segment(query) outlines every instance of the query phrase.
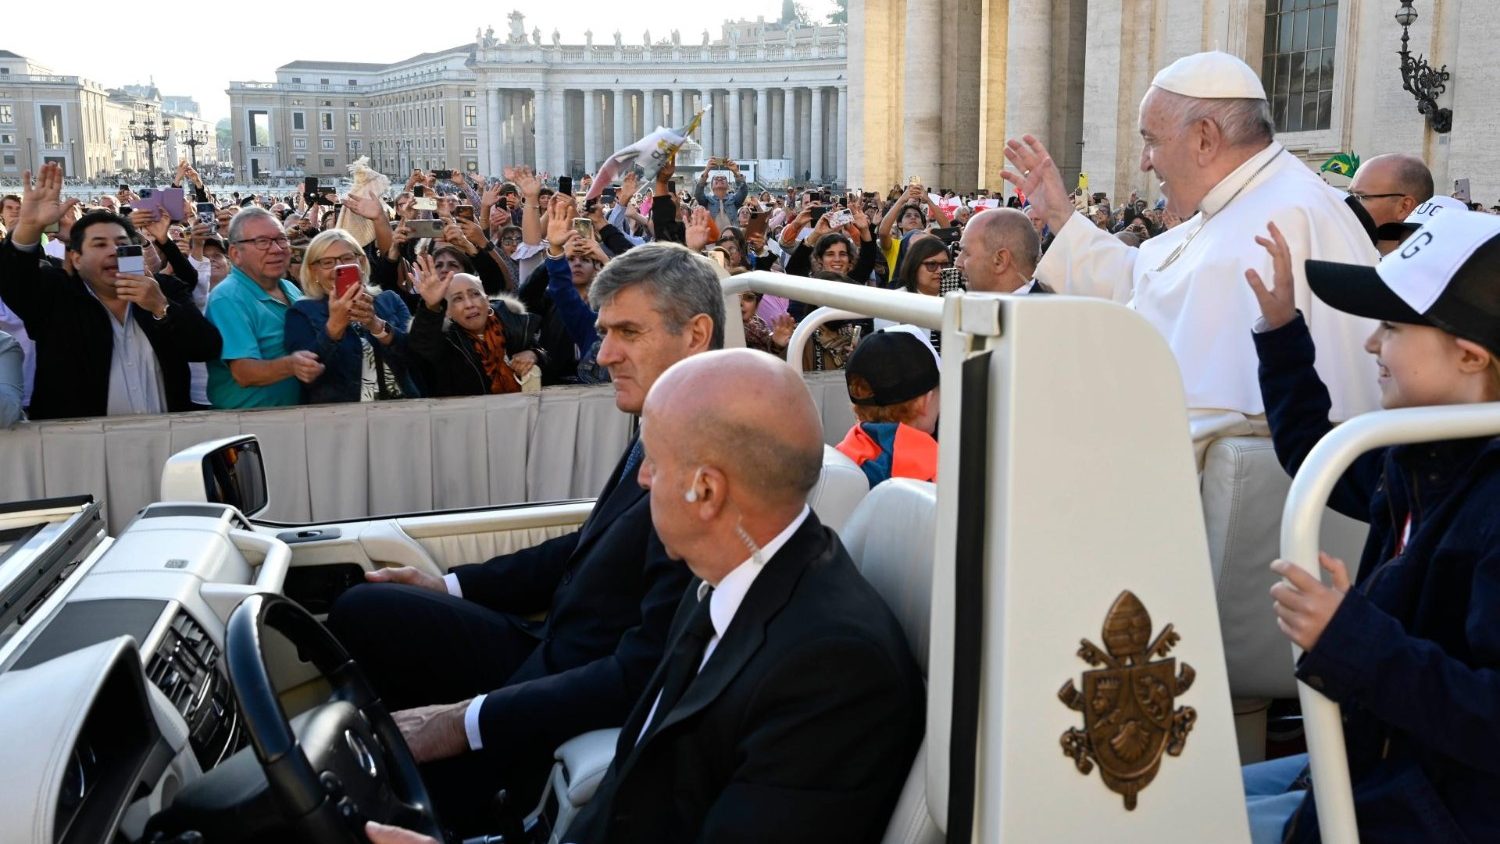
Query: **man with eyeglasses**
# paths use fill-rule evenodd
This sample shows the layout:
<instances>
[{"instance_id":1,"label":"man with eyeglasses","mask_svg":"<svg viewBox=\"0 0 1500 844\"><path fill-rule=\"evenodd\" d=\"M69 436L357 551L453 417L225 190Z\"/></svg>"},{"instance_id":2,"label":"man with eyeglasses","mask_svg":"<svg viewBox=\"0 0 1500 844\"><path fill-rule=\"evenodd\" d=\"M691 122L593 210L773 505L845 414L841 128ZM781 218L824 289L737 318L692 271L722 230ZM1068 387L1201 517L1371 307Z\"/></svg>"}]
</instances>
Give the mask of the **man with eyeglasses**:
<instances>
[{"instance_id":1,"label":"man with eyeglasses","mask_svg":"<svg viewBox=\"0 0 1500 844\"><path fill-rule=\"evenodd\" d=\"M1358 200L1371 217L1378 232L1381 227L1404 222L1415 209L1432 198L1435 192L1434 180L1428 167L1418 156L1406 153L1390 153L1373 157L1359 166L1349 188L1349 195ZM1393 250L1400 241L1381 239L1376 247L1383 255Z\"/></svg>"},{"instance_id":2,"label":"man with eyeglasses","mask_svg":"<svg viewBox=\"0 0 1500 844\"><path fill-rule=\"evenodd\" d=\"M288 353L284 340L285 317L292 303L302 297L298 288L284 277L292 254L290 243L279 220L270 212L253 205L237 213L228 227L230 275L210 293L206 314L224 338L222 358L209 364L208 396L212 405L219 408L247 408L297 405L301 399L301 383L312 383L325 369L315 353L306 350Z\"/></svg>"}]
</instances>

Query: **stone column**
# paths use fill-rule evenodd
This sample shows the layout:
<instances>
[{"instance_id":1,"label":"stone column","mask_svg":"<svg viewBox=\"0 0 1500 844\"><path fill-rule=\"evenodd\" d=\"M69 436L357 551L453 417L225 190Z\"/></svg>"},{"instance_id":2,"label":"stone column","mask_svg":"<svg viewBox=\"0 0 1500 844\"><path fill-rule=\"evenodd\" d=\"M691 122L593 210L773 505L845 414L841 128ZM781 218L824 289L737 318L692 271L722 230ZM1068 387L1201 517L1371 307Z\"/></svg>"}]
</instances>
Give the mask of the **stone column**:
<instances>
[{"instance_id":1,"label":"stone column","mask_svg":"<svg viewBox=\"0 0 1500 844\"><path fill-rule=\"evenodd\" d=\"M796 89L788 88L783 91L783 143L781 157L790 160L793 173L801 174L797 169L798 159L797 151L798 143L798 135L796 130L798 122Z\"/></svg>"},{"instance_id":2,"label":"stone column","mask_svg":"<svg viewBox=\"0 0 1500 844\"><path fill-rule=\"evenodd\" d=\"M848 104L847 85L840 85L837 89L837 105L836 112L837 116L835 154L835 179L847 188L849 184L847 168L847 142Z\"/></svg>"},{"instance_id":3,"label":"stone column","mask_svg":"<svg viewBox=\"0 0 1500 844\"><path fill-rule=\"evenodd\" d=\"M642 92L643 118L643 134L648 134L657 128L659 121L656 111L657 103L656 91L645 88Z\"/></svg>"},{"instance_id":4,"label":"stone column","mask_svg":"<svg viewBox=\"0 0 1500 844\"><path fill-rule=\"evenodd\" d=\"M502 102L505 93L497 89L490 89L486 95L488 118L488 129L483 144L485 148L482 159L486 174L499 173L505 165L504 155L506 138L503 128Z\"/></svg>"},{"instance_id":5,"label":"stone column","mask_svg":"<svg viewBox=\"0 0 1500 844\"><path fill-rule=\"evenodd\" d=\"M812 181L817 182L823 180L823 163L825 159L823 88L815 85L811 90L812 108L812 124L811 155L809 167Z\"/></svg>"},{"instance_id":6,"label":"stone column","mask_svg":"<svg viewBox=\"0 0 1500 844\"><path fill-rule=\"evenodd\" d=\"M1005 132L1007 137L1019 138L1024 134L1032 134L1049 144L1052 135L1051 128L1052 9L1053 0L1011 0L1008 9L1006 49ZM1060 164L1064 159L1063 150L1050 149ZM1116 0L1102 5L1118 8L1122 5ZM1090 23L1095 17L1091 8Z\"/></svg>"},{"instance_id":7,"label":"stone column","mask_svg":"<svg viewBox=\"0 0 1500 844\"><path fill-rule=\"evenodd\" d=\"M902 98L902 156L907 177L917 176L930 185L937 185L942 139L942 67L937 58L943 56L942 28L944 13L943 0L907 0L905 23L904 64L905 87ZM1045 7L1038 13L1043 16L1051 15ZM1013 13L1017 3L1013 2L1011 8Z\"/></svg>"},{"instance_id":8,"label":"stone column","mask_svg":"<svg viewBox=\"0 0 1500 844\"><path fill-rule=\"evenodd\" d=\"M685 93L682 88L674 88L672 91L672 115L671 126L676 129L680 129L684 127L688 120L684 107Z\"/></svg>"},{"instance_id":9,"label":"stone column","mask_svg":"<svg viewBox=\"0 0 1500 844\"><path fill-rule=\"evenodd\" d=\"M776 106L768 109L767 117L769 122L769 144L766 157L771 158L781 157L781 152L784 136L784 110L779 101Z\"/></svg>"},{"instance_id":10,"label":"stone column","mask_svg":"<svg viewBox=\"0 0 1500 844\"><path fill-rule=\"evenodd\" d=\"M727 155L732 159L738 160L742 156L741 133L741 112L742 100L740 88L729 88L726 98L728 110L728 136Z\"/></svg>"},{"instance_id":11,"label":"stone column","mask_svg":"<svg viewBox=\"0 0 1500 844\"><path fill-rule=\"evenodd\" d=\"M798 98L798 114L797 157L799 168L797 172L797 179L807 178L810 171L813 154L810 129L813 124L813 113L811 107L811 87L806 94Z\"/></svg>"},{"instance_id":12,"label":"stone column","mask_svg":"<svg viewBox=\"0 0 1500 844\"><path fill-rule=\"evenodd\" d=\"M569 124L567 111L568 105L565 89L559 88L549 88L545 108L549 113L547 117L548 123L551 128L547 135L547 154L545 171L555 176L565 174L569 154L567 141ZM544 131L539 123L539 136Z\"/></svg>"},{"instance_id":13,"label":"stone column","mask_svg":"<svg viewBox=\"0 0 1500 844\"><path fill-rule=\"evenodd\" d=\"M545 88L534 88L533 95L535 134L535 160L529 164L537 171L547 171L551 169L552 163L551 155L552 151L553 101L552 92Z\"/></svg>"},{"instance_id":14,"label":"stone column","mask_svg":"<svg viewBox=\"0 0 1500 844\"><path fill-rule=\"evenodd\" d=\"M596 167L599 156L599 107L600 99L596 90L586 88L583 92L583 168L586 173L592 173Z\"/></svg>"},{"instance_id":15,"label":"stone column","mask_svg":"<svg viewBox=\"0 0 1500 844\"><path fill-rule=\"evenodd\" d=\"M761 87L756 90L756 103L754 116L756 140L754 155L756 159L770 158L770 133L771 125L769 101L769 92L767 88Z\"/></svg>"},{"instance_id":16,"label":"stone column","mask_svg":"<svg viewBox=\"0 0 1500 844\"><path fill-rule=\"evenodd\" d=\"M622 89L615 89L613 96L613 118L614 134L611 149L605 154L611 154L615 151L633 142L635 138L629 137L629 112L626 92Z\"/></svg>"}]
</instances>

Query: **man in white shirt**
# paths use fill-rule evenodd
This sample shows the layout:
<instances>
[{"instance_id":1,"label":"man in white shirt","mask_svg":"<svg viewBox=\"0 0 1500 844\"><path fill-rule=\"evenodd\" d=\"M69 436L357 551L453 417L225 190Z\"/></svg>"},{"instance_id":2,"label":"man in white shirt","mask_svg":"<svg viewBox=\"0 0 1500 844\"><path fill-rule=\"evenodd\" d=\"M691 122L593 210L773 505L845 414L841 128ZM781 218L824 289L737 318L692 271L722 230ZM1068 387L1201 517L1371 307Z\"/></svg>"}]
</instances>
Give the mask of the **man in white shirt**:
<instances>
[{"instance_id":1,"label":"man in white shirt","mask_svg":"<svg viewBox=\"0 0 1500 844\"><path fill-rule=\"evenodd\" d=\"M1243 61L1222 52L1186 56L1158 74L1140 107L1139 127L1145 142L1140 167L1160 180L1170 211L1187 221L1133 249L1075 212L1056 165L1044 146L1032 136L1007 142L1006 157L1020 172L1005 171L1004 177L1027 196L1057 237L1037 267L1037 276L1059 292L1104 297L1128 304L1160 330L1175 354L1181 370L1189 409L1229 410L1253 417L1264 413L1257 375L1258 362L1250 332L1259 312L1244 273L1253 268L1265 279L1273 275L1269 256L1254 240L1274 220L1292 248L1298 309L1306 316L1318 352L1316 369L1331 393L1334 419L1341 420L1378 407L1378 392L1363 345L1374 324L1325 306L1307 291L1304 268L1307 258L1372 266L1379 259L1369 236L1343 198L1277 142L1260 79Z\"/></svg>"}]
</instances>

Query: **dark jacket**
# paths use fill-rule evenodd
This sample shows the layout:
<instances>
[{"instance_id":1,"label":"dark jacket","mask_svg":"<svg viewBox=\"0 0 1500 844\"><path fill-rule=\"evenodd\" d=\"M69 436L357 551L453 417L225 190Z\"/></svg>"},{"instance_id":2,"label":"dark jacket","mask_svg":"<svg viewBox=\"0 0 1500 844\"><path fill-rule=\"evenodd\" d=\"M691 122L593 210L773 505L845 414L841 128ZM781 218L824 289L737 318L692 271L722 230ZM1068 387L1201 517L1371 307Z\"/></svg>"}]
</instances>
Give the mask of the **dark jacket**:
<instances>
[{"instance_id":1,"label":"dark jacket","mask_svg":"<svg viewBox=\"0 0 1500 844\"><path fill-rule=\"evenodd\" d=\"M481 564L453 568L465 599L516 618L546 612L538 646L502 688L487 695L479 716L484 751L505 759L540 759L543 771L556 746L582 732L621 725L662 656L672 615L691 576L683 564L669 558L652 525L647 493L625 469L626 458L622 456L585 524L575 532Z\"/></svg>"},{"instance_id":2,"label":"dark jacket","mask_svg":"<svg viewBox=\"0 0 1500 844\"><path fill-rule=\"evenodd\" d=\"M530 275L516 294L528 312L538 320L538 342L545 354L542 367L543 386L577 383L580 359L588 353L587 347L580 349L568 327L567 321L555 306L548 293L551 277L545 260Z\"/></svg>"},{"instance_id":3,"label":"dark jacket","mask_svg":"<svg viewBox=\"0 0 1500 844\"><path fill-rule=\"evenodd\" d=\"M488 395L490 382L473 348L473 344L459 325L452 324L444 328L445 313L432 310L424 305L418 309L413 317L408 339L409 351L421 364L426 395L433 397ZM509 356L528 350L537 353L539 366L545 359L545 352L539 349L537 321L518 300L508 297L491 298L491 305L499 319L506 338L506 351Z\"/></svg>"},{"instance_id":4,"label":"dark jacket","mask_svg":"<svg viewBox=\"0 0 1500 844\"><path fill-rule=\"evenodd\" d=\"M337 342L327 334L329 311L327 299L303 298L292 304L286 315L285 344L288 352L304 350L315 352L325 367L324 373L311 383L303 385L304 403L313 404L360 401L363 382L363 351L359 334L365 330L351 324ZM384 395L384 381L377 371L377 398L416 397L420 396L409 374L410 363L407 326L411 319L410 313L398 294L383 290L374 299L374 311L394 335L389 346L370 338L377 370L388 370L394 374L401 396Z\"/></svg>"},{"instance_id":5,"label":"dark jacket","mask_svg":"<svg viewBox=\"0 0 1500 844\"><path fill-rule=\"evenodd\" d=\"M29 335L36 345L37 365L29 416L32 420L102 416L107 414L110 371L113 349L112 315L93 296L82 279L55 266L39 250L29 253L17 249L9 237L0 246L0 297L24 322ZM189 362L217 359L223 350L220 334L195 306L191 295L198 275L175 245L168 241L157 246L178 276L156 274L159 286L171 304L165 318L159 321L141 307L129 310L150 343L161 370L168 411L191 411Z\"/></svg>"},{"instance_id":6,"label":"dark jacket","mask_svg":"<svg viewBox=\"0 0 1500 844\"><path fill-rule=\"evenodd\" d=\"M812 514L757 576L713 653L670 712L657 714L649 733L637 743L666 677L659 666L624 726L609 772L566 836L584 844L651 842L879 842L923 734L924 685L901 627L875 590L859 574L839 539ZM675 642L698 605L697 580L683 594L668 642Z\"/></svg>"},{"instance_id":7,"label":"dark jacket","mask_svg":"<svg viewBox=\"0 0 1500 844\"><path fill-rule=\"evenodd\" d=\"M1371 523L1357 578L1312 650L1297 665L1297 678L1341 704L1360 836L1366 842L1476 842L1500 839L1500 562L1500 439L1477 439L1393 447L1365 453L1341 478L1329 503L1340 512ZM1278 330L1256 335L1261 385L1277 455L1287 472L1294 473L1319 439L1329 430L1330 398L1313 368L1314 345L1301 317ZM1315 806L1310 792L1287 825L1287 840L1308 843L1319 839ZM1412 527L1403 551L1396 553L1409 514Z\"/></svg>"}]
</instances>

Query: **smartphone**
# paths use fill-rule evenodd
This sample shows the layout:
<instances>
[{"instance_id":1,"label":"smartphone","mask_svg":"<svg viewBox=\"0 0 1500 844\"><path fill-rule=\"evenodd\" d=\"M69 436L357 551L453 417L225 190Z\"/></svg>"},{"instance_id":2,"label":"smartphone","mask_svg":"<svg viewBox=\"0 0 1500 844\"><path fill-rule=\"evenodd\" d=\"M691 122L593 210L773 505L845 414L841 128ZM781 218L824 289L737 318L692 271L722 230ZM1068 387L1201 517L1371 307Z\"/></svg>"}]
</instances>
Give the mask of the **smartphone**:
<instances>
[{"instance_id":1,"label":"smartphone","mask_svg":"<svg viewBox=\"0 0 1500 844\"><path fill-rule=\"evenodd\" d=\"M958 243L962 236L962 229L954 227L942 228L932 230L930 233L943 241L946 245L951 246Z\"/></svg>"},{"instance_id":2,"label":"smartphone","mask_svg":"<svg viewBox=\"0 0 1500 844\"><path fill-rule=\"evenodd\" d=\"M809 224L815 226L829 209L824 206L813 206L810 210L810 217Z\"/></svg>"},{"instance_id":3,"label":"smartphone","mask_svg":"<svg viewBox=\"0 0 1500 844\"><path fill-rule=\"evenodd\" d=\"M908 186L920 186L922 182L919 176L910 176L908 182Z\"/></svg>"},{"instance_id":4,"label":"smartphone","mask_svg":"<svg viewBox=\"0 0 1500 844\"><path fill-rule=\"evenodd\" d=\"M1470 178L1455 179L1455 188L1453 198L1457 199L1467 204L1472 203L1471 192Z\"/></svg>"},{"instance_id":5,"label":"smartphone","mask_svg":"<svg viewBox=\"0 0 1500 844\"><path fill-rule=\"evenodd\" d=\"M195 209L198 221L205 224L216 225L217 221L217 209L213 202L196 202Z\"/></svg>"},{"instance_id":6,"label":"smartphone","mask_svg":"<svg viewBox=\"0 0 1500 844\"><path fill-rule=\"evenodd\" d=\"M421 185L417 185L412 188L412 193L415 198L421 198L425 196L426 190L425 186Z\"/></svg>"},{"instance_id":7,"label":"smartphone","mask_svg":"<svg viewBox=\"0 0 1500 844\"><path fill-rule=\"evenodd\" d=\"M581 236L589 240L595 239L595 233L593 221L587 217L574 217L573 224L574 229L578 231Z\"/></svg>"},{"instance_id":8,"label":"smartphone","mask_svg":"<svg viewBox=\"0 0 1500 844\"><path fill-rule=\"evenodd\" d=\"M356 264L346 264L335 267L335 273L336 297L343 297L351 287L359 286L361 282L361 276L360 267Z\"/></svg>"},{"instance_id":9,"label":"smartphone","mask_svg":"<svg viewBox=\"0 0 1500 844\"><path fill-rule=\"evenodd\" d=\"M129 192L131 188L130 189L130 185L121 183L118 187L118 190L122 192Z\"/></svg>"},{"instance_id":10,"label":"smartphone","mask_svg":"<svg viewBox=\"0 0 1500 844\"><path fill-rule=\"evenodd\" d=\"M726 251L719 247L714 247L707 252L707 257L714 261L717 266L727 272L729 268L728 256Z\"/></svg>"},{"instance_id":11,"label":"smartphone","mask_svg":"<svg viewBox=\"0 0 1500 844\"><path fill-rule=\"evenodd\" d=\"M475 215L474 206L467 204L460 204L455 207L455 217L461 219L472 221L476 220Z\"/></svg>"},{"instance_id":12,"label":"smartphone","mask_svg":"<svg viewBox=\"0 0 1500 844\"><path fill-rule=\"evenodd\" d=\"M558 187L557 192L563 194L572 195L572 188L573 182L571 177L567 176L560 176L558 179Z\"/></svg>"},{"instance_id":13,"label":"smartphone","mask_svg":"<svg viewBox=\"0 0 1500 844\"><path fill-rule=\"evenodd\" d=\"M117 272L124 274L145 275L145 270L142 246L135 244L127 244L116 246L117 262Z\"/></svg>"},{"instance_id":14,"label":"smartphone","mask_svg":"<svg viewBox=\"0 0 1500 844\"><path fill-rule=\"evenodd\" d=\"M432 173L433 177L438 180L452 180L453 171L450 169L433 170Z\"/></svg>"},{"instance_id":15,"label":"smartphone","mask_svg":"<svg viewBox=\"0 0 1500 844\"><path fill-rule=\"evenodd\" d=\"M412 208L417 211L426 211L431 212L437 210L437 201L435 197L430 197L420 196L414 198Z\"/></svg>"},{"instance_id":16,"label":"smartphone","mask_svg":"<svg viewBox=\"0 0 1500 844\"><path fill-rule=\"evenodd\" d=\"M747 238L755 234L766 235L768 219L768 212L762 211L760 212L751 212L745 228L745 233Z\"/></svg>"},{"instance_id":17,"label":"smartphone","mask_svg":"<svg viewBox=\"0 0 1500 844\"><path fill-rule=\"evenodd\" d=\"M411 220L404 223L412 233L412 238L437 238L442 236L444 225L441 220Z\"/></svg>"},{"instance_id":18,"label":"smartphone","mask_svg":"<svg viewBox=\"0 0 1500 844\"><path fill-rule=\"evenodd\" d=\"M829 215L830 227L834 229L840 229L852 223L853 221L853 213L847 209L839 208Z\"/></svg>"},{"instance_id":19,"label":"smartphone","mask_svg":"<svg viewBox=\"0 0 1500 844\"><path fill-rule=\"evenodd\" d=\"M184 217L184 192L182 188L167 188L155 193L155 198L159 209L165 211L172 222L182 222Z\"/></svg>"},{"instance_id":20,"label":"smartphone","mask_svg":"<svg viewBox=\"0 0 1500 844\"><path fill-rule=\"evenodd\" d=\"M939 297L943 296L952 291L963 291L967 289L967 282L959 268L950 266L942 269L940 275Z\"/></svg>"}]
</instances>

